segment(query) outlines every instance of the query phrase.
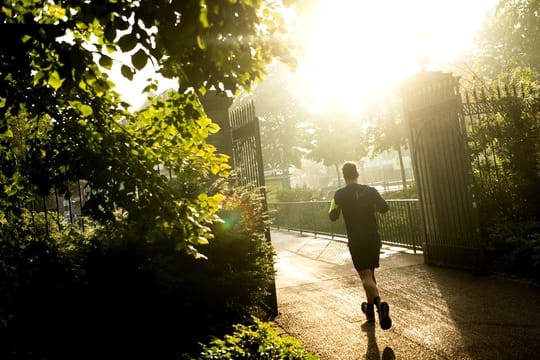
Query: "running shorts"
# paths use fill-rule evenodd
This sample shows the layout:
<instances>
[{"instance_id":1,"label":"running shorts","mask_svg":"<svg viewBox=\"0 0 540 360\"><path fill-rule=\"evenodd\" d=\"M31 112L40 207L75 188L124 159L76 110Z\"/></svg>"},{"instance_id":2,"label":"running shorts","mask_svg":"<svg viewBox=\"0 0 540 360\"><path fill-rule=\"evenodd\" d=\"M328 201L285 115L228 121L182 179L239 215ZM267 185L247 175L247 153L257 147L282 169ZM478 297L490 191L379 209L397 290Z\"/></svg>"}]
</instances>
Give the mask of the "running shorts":
<instances>
[{"instance_id":1,"label":"running shorts","mask_svg":"<svg viewBox=\"0 0 540 360\"><path fill-rule=\"evenodd\" d=\"M380 239L378 234L372 234L359 237L350 238L348 241L348 245L354 267L358 271L377 268L380 266L379 263L381 244Z\"/></svg>"}]
</instances>

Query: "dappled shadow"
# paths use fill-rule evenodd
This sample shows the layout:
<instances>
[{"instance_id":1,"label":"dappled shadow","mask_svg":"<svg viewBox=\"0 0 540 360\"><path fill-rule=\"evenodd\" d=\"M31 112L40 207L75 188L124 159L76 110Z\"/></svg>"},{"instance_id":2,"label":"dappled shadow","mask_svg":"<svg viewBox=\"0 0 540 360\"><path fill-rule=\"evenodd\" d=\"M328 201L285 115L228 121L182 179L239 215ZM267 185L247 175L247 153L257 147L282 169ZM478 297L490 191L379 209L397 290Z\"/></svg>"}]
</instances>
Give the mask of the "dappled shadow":
<instances>
[{"instance_id":1,"label":"dappled shadow","mask_svg":"<svg viewBox=\"0 0 540 360\"><path fill-rule=\"evenodd\" d=\"M375 332L376 324L372 322L366 322L360 326L362 330L367 336L367 345L365 359L368 360L395 360L395 355L393 349L390 347L385 347L382 354L380 353L376 339Z\"/></svg>"}]
</instances>

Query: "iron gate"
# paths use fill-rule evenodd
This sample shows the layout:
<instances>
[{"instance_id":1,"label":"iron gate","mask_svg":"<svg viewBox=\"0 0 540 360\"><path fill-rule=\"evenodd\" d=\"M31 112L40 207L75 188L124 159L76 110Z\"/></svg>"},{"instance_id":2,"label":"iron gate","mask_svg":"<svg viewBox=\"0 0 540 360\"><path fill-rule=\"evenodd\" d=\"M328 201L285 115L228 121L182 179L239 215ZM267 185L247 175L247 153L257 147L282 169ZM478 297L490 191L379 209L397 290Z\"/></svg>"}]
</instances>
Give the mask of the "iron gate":
<instances>
[{"instance_id":1,"label":"iron gate","mask_svg":"<svg viewBox=\"0 0 540 360\"><path fill-rule=\"evenodd\" d=\"M428 264L441 265L482 270L484 266L477 207L472 171L467 144L467 134L462 111L462 106L458 78L447 73L435 72L426 72L417 75L404 84L402 91L404 115L408 125L412 160L419 193L425 238L423 245L425 260Z\"/></svg>"},{"instance_id":2,"label":"iron gate","mask_svg":"<svg viewBox=\"0 0 540 360\"><path fill-rule=\"evenodd\" d=\"M264 211L268 211L265 188L264 172L261 143L260 134L259 121L255 114L255 104L251 101L245 104L229 108L229 121L232 140L232 156L233 164L236 174L236 181L238 185L256 188L261 191L262 205ZM267 305L273 316L277 316L277 297L276 293L275 282L273 282L267 302ZM265 234L267 242L271 243L270 231L267 227Z\"/></svg>"}]
</instances>

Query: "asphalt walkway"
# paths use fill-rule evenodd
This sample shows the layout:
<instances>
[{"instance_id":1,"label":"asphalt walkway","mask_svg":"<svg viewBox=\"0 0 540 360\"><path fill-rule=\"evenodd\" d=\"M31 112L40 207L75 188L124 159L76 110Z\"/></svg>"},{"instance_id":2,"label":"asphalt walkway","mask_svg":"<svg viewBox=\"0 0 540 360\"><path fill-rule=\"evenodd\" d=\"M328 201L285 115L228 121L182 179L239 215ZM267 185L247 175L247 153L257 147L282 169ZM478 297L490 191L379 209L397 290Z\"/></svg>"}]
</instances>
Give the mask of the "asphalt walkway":
<instances>
[{"instance_id":1,"label":"asphalt walkway","mask_svg":"<svg viewBox=\"0 0 540 360\"><path fill-rule=\"evenodd\" d=\"M365 299L359 278L352 265L345 242L293 232L271 230L272 241L277 252L276 281L279 314L276 321L283 331L299 339L307 349L325 359L337 360L358 359L540 359L540 286L495 275L477 276L464 271L428 266L423 263L423 256L401 248L384 246L381 255L381 268L376 271L381 297L390 304L393 327L385 332L377 325L366 323L359 306Z\"/></svg>"}]
</instances>

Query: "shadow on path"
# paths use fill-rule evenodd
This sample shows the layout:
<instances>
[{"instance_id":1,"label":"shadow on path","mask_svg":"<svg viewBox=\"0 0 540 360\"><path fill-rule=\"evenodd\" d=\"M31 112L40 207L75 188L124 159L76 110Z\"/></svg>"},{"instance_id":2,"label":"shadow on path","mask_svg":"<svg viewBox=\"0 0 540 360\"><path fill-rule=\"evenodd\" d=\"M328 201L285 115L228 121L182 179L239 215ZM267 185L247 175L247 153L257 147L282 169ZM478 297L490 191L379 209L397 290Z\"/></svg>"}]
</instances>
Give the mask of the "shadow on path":
<instances>
[{"instance_id":1,"label":"shadow on path","mask_svg":"<svg viewBox=\"0 0 540 360\"><path fill-rule=\"evenodd\" d=\"M474 359L491 359L496 353L499 358L514 359L531 359L537 357L540 349L540 288L530 284L522 283L513 279L490 275L476 276L466 271L429 266L404 269L400 276L407 279L408 295L401 291L398 300L400 305L413 303L415 306L401 313L401 320L424 325L418 325L413 329L404 330L409 338L414 338L413 331L417 334L416 340L420 341L434 335L440 339L436 342L430 342L429 347L435 352L453 358L465 356Z\"/></svg>"},{"instance_id":2,"label":"shadow on path","mask_svg":"<svg viewBox=\"0 0 540 360\"><path fill-rule=\"evenodd\" d=\"M395 360L396 358L394 352L392 348L387 346L383 351L381 356L376 339L375 333L376 323L366 322L361 326L362 331L366 334L367 338L367 345L365 359L368 360Z\"/></svg>"}]
</instances>

